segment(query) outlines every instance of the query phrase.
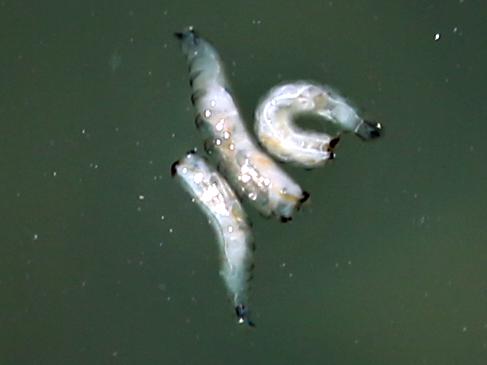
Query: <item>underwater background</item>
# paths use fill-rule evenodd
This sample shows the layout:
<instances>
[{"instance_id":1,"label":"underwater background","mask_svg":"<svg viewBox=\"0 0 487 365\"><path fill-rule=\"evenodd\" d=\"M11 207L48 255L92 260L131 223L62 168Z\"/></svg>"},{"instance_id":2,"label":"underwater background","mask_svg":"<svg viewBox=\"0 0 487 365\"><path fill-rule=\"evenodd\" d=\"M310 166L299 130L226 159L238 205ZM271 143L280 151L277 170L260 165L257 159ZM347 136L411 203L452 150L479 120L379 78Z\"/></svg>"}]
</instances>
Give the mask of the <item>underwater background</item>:
<instances>
[{"instance_id":1,"label":"underwater background","mask_svg":"<svg viewBox=\"0 0 487 365\"><path fill-rule=\"evenodd\" d=\"M365 1L174 1L30 2L0 1L1 79L0 117L2 215L0 241L0 364L347 364L487 364L487 254L486 215L487 57L487 4L481 0ZM352 101L366 118L383 122L385 137L368 144L351 135L343 136L334 162L313 171L283 166L311 195L310 204L289 224L263 218L245 203L253 224L257 248L250 304L256 329L238 325L219 273L219 261L214 233L202 213L169 174L170 165L192 147L203 148L194 125L186 63L173 34L191 24L220 51L239 104L251 130L254 110L261 96L275 84L303 78L330 85Z\"/></svg>"}]
</instances>

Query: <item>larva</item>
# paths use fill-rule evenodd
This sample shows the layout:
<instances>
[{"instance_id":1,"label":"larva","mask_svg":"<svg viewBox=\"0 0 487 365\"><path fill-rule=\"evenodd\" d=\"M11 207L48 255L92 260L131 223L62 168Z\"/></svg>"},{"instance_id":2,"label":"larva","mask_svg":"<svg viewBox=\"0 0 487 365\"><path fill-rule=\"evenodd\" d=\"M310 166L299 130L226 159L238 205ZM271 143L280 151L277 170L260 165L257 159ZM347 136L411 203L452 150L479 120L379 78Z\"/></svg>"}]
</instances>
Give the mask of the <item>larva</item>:
<instances>
[{"instance_id":1,"label":"larva","mask_svg":"<svg viewBox=\"0 0 487 365\"><path fill-rule=\"evenodd\" d=\"M254 324L248 319L246 307L248 287L253 263L253 239L247 217L237 197L224 178L194 151L190 151L184 157L173 164L171 170L172 177L177 177L185 188L205 213L216 232L222 265L220 273L232 298L239 321Z\"/></svg>"}]
</instances>

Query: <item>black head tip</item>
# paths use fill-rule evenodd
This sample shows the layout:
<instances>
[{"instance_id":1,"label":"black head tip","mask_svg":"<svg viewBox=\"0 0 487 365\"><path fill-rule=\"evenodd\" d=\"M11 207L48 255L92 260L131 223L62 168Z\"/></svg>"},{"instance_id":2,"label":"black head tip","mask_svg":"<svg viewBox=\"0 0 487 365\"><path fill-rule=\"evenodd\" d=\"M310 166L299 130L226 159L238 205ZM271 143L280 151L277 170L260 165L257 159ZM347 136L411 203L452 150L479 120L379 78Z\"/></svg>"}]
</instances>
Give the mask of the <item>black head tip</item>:
<instances>
[{"instance_id":1,"label":"black head tip","mask_svg":"<svg viewBox=\"0 0 487 365\"><path fill-rule=\"evenodd\" d=\"M300 201L301 205L302 204L308 200L310 196L310 193L306 192L308 191L303 191L302 196L299 201Z\"/></svg>"},{"instance_id":2,"label":"black head tip","mask_svg":"<svg viewBox=\"0 0 487 365\"><path fill-rule=\"evenodd\" d=\"M171 176L174 177L177 173L177 167L179 163L179 160L178 160L173 163L172 162L171 169Z\"/></svg>"},{"instance_id":3,"label":"black head tip","mask_svg":"<svg viewBox=\"0 0 487 365\"><path fill-rule=\"evenodd\" d=\"M368 121L364 121L365 123L371 127L370 136L373 139L380 137L383 135L383 127L381 123L379 122Z\"/></svg>"},{"instance_id":4,"label":"black head tip","mask_svg":"<svg viewBox=\"0 0 487 365\"><path fill-rule=\"evenodd\" d=\"M255 323L250 320L249 317L249 312L247 308L242 304L240 304L235 307L235 312L237 316L239 325L240 324L246 323L251 327L255 327Z\"/></svg>"},{"instance_id":5,"label":"black head tip","mask_svg":"<svg viewBox=\"0 0 487 365\"><path fill-rule=\"evenodd\" d=\"M192 28L194 27L188 27L187 30L186 30L182 32L177 32L173 33L175 37L179 40L182 40L190 35L192 36L194 42L196 43L199 37L198 33Z\"/></svg>"},{"instance_id":6,"label":"black head tip","mask_svg":"<svg viewBox=\"0 0 487 365\"><path fill-rule=\"evenodd\" d=\"M332 150L336 147L340 140L340 138L338 137L334 138L329 142L329 149Z\"/></svg>"},{"instance_id":7,"label":"black head tip","mask_svg":"<svg viewBox=\"0 0 487 365\"><path fill-rule=\"evenodd\" d=\"M370 121L364 120L357 130L356 133L362 140L370 140L378 138L382 136L383 134L383 127L381 123L377 122Z\"/></svg>"},{"instance_id":8,"label":"black head tip","mask_svg":"<svg viewBox=\"0 0 487 365\"><path fill-rule=\"evenodd\" d=\"M290 217L280 216L279 218L280 222L285 223L290 222L292 219L292 217Z\"/></svg>"}]
</instances>

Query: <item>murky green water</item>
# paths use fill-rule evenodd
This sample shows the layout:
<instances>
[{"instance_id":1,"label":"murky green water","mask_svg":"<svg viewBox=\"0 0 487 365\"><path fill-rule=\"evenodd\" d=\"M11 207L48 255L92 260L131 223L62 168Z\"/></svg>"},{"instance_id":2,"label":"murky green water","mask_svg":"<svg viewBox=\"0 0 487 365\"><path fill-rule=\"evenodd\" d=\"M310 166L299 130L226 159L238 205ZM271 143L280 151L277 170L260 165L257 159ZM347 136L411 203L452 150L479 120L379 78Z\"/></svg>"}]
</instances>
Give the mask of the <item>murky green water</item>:
<instances>
[{"instance_id":1,"label":"murky green water","mask_svg":"<svg viewBox=\"0 0 487 365\"><path fill-rule=\"evenodd\" d=\"M486 5L481 1L355 1L183 2L116 2L67 4L58 0L34 5L5 0L0 3L2 86L0 104L3 219L0 250L0 359L1 365L50 364L487 364L487 243L485 231L487 105L485 101L487 50ZM249 207L258 246L251 301L256 330L237 326L219 274L215 238L204 217L169 175L169 165L191 147L201 146L190 106L186 67L172 33L192 24L215 43L224 58L243 112L250 118L258 99L273 85L283 80L308 79L330 84L354 101L369 118L383 120L387 135L376 143L362 143L351 135L344 139L334 164L309 172L291 166L288 170L312 196L311 206L287 226L261 217Z\"/></svg>"}]
</instances>

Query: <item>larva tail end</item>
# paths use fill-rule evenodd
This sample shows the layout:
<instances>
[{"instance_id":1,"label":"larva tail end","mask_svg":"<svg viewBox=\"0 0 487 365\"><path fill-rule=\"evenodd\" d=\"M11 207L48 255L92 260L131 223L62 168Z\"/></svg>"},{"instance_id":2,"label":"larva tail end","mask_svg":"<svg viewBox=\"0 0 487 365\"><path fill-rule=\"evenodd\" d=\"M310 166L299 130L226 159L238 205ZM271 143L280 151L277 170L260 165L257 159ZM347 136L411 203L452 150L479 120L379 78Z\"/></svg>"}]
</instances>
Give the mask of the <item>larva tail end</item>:
<instances>
[{"instance_id":1,"label":"larva tail end","mask_svg":"<svg viewBox=\"0 0 487 365\"><path fill-rule=\"evenodd\" d=\"M255 323L249 319L249 312L245 305L241 304L240 304L235 307L235 311L238 319L238 323L241 324L247 323L246 324L251 327L256 327Z\"/></svg>"},{"instance_id":2,"label":"larva tail end","mask_svg":"<svg viewBox=\"0 0 487 365\"><path fill-rule=\"evenodd\" d=\"M378 122L366 121L364 120L357 129L355 133L360 138L365 141L375 139L382 136L383 132L383 128L382 124Z\"/></svg>"}]
</instances>

